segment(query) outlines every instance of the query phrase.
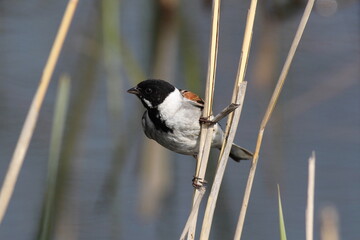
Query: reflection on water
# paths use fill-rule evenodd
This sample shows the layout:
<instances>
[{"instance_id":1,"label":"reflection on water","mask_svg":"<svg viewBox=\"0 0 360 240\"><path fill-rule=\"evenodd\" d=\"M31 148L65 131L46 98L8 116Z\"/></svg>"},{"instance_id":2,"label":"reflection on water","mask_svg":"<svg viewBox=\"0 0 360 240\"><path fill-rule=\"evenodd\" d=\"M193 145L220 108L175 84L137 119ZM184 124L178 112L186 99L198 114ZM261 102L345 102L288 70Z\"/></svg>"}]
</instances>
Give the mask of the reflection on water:
<instances>
[{"instance_id":1,"label":"reflection on water","mask_svg":"<svg viewBox=\"0 0 360 240\"><path fill-rule=\"evenodd\" d=\"M319 212L326 204L333 204L338 210L342 239L352 239L360 234L358 224L360 220L360 188L356 187L360 180L360 86L359 82L360 46L358 2L349 2L337 5L337 12L330 14L315 11L311 17L294 61L274 115L266 131L244 230L244 239L278 239L278 228L276 184L280 183L287 234L295 239L304 239L304 215L306 199L307 160L312 150L316 151L317 159L315 211L315 234L319 235ZM127 98L121 91L126 114L122 113L122 124L113 124L107 112L106 72L103 68L100 6L95 1L90 4L81 3L54 78L55 83L61 72L70 72L73 80L73 89L63 154L62 159L65 169L59 201L55 233L58 239L177 239L187 218L192 196L191 180L195 165L192 157L170 154L167 172L162 177L169 176L169 187L153 216L144 217L139 210L152 196L138 193L147 183L139 180L147 168L139 153L144 141L140 120L143 109L135 98ZM155 15L155 8L147 1L122 1L121 21L122 47L119 70L119 77L124 87L131 86L139 66L149 77L170 78L178 87L191 89L204 83L206 71L210 18L209 12L202 2L186 1L179 6L181 10L172 29L179 28L161 42L155 19L165 21L174 12L172 7L158 9L162 15ZM29 1L19 4L6 1L0 4L0 180L4 177L28 108L36 88L65 6L64 2ZM248 149L254 147L259 124L299 21L299 12L281 20L258 13L247 76L249 84L236 141ZM52 83L48 92L37 128L6 216L0 228L0 239L34 239L37 233L46 181L49 142L56 84ZM221 29L214 111L219 111L229 102L237 67L247 6L244 2L226 1L222 5ZM232 239L249 168L249 162L238 164L231 161L226 172L218 203L212 235L212 239ZM153 45L165 50L168 43L173 51L169 60L152 70L160 53L153 50ZM182 80L185 76L192 79L199 71L202 76L201 84ZM169 61L174 61L175 69L171 70ZM199 58L191 66L184 64ZM119 132L120 137L114 136L114 129Z\"/></svg>"}]
</instances>

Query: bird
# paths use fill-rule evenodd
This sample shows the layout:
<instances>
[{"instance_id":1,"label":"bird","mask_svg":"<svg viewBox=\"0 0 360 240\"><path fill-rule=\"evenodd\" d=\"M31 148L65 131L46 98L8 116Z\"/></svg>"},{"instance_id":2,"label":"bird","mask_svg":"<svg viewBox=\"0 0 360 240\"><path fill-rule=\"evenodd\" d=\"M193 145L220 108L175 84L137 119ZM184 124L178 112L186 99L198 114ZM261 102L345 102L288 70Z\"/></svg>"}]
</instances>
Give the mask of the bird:
<instances>
[{"instance_id":1,"label":"bird","mask_svg":"<svg viewBox=\"0 0 360 240\"><path fill-rule=\"evenodd\" d=\"M150 139L152 139L164 147L172 151L180 154L189 155L196 157L199 151L200 134L202 114L204 103L203 99L194 93L187 90L178 89L167 81L156 79L148 79L141 82L134 87L127 90L128 93L136 95L140 100L146 110L142 117L142 125L145 135ZM230 152L230 157L237 162L241 160L250 160L254 157L252 152L233 143ZM214 133L212 139L211 147L221 149L224 138L224 133L219 123L214 123L213 129Z\"/></svg>"}]
</instances>

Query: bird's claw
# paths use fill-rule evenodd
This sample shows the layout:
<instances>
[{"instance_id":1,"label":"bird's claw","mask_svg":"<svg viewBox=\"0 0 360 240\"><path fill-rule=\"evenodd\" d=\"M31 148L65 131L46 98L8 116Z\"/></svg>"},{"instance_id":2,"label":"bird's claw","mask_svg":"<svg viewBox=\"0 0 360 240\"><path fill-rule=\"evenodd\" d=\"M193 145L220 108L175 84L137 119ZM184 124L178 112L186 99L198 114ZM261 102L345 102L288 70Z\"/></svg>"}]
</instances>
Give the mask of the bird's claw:
<instances>
[{"instance_id":1,"label":"bird's claw","mask_svg":"<svg viewBox=\"0 0 360 240\"><path fill-rule=\"evenodd\" d=\"M207 183L208 182L204 179L194 176L192 180L192 184L195 189L199 189L203 187L206 187Z\"/></svg>"},{"instance_id":2,"label":"bird's claw","mask_svg":"<svg viewBox=\"0 0 360 240\"><path fill-rule=\"evenodd\" d=\"M209 120L209 117L200 117L199 122L203 124L205 124L212 125L216 123L217 122L215 122L211 120Z\"/></svg>"}]
</instances>

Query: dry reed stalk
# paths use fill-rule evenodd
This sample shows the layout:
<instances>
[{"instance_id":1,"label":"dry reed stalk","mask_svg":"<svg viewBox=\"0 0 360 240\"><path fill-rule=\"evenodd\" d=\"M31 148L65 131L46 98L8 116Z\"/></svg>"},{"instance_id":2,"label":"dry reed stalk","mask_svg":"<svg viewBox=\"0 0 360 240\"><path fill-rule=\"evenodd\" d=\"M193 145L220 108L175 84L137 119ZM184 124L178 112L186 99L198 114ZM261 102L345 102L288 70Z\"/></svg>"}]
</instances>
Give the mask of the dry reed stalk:
<instances>
[{"instance_id":1,"label":"dry reed stalk","mask_svg":"<svg viewBox=\"0 0 360 240\"><path fill-rule=\"evenodd\" d=\"M219 24L220 12L220 0L213 0L213 7L212 28L210 44L209 55L208 67L206 88L205 97L205 102L202 117L206 118L210 117L212 113L213 98L215 85L216 65L217 63L218 41ZM200 178L204 178L207 164L208 156L211 144L212 131L213 127L212 125L203 124L201 127L200 145L197 164L196 171L196 176Z\"/></svg>"},{"instance_id":2,"label":"dry reed stalk","mask_svg":"<svg viewBox=\"0 0 360 240\"><path fill-rule=\"evenodd\" d=\"M77 6L78 0L69 0L68 4L61 23L48 59L43 71L39 86L31 104L29 111L26 118L13 155L7 172L4 181L0 194L0 224L1 224L13 192L21 168L30 142L32 137L41 107L50 81L64 42L66 36Z\"/></svg>"},{"instance_id":3,"label":"dry reed stalk","mask_svg":"<svg viewBox=\"0 0 360 240\"><path fill-rule=\"evenodd\" d=\"M216 205L218 195L228 159L230 149L233 142L240 117L245 94L246 88L246 83L244 84L245 77L248 60L251 44L254 21L256 12L257 0L252 0L247 17L241 54L239 62L237 75L232 98L232 103L237 103L241 104L241 107L230 114L227 123L223 145L220 153L218 166L206 208L200 239L208 239L210 232L213 216Z\"/></svg>"},{"instance_id":4,"label":"dry reed stalk","mask_svg":"<svg viewBox=\"0 0 360 240\"><path fill-rule=\"evenodd\" d=\"M224 138L225 139L223 145L222 150L220 154L217 168L215 176L211 190L206 207L200 238L201 240L205 240L209 239L212 222L220 187L223 177L229 156L229 155L236 132L242 109L245 94L246 90L246 82L242 82L239 89L235 103L241 105L233 112L233 118L229 117L229 121L231 124Z\"/></svg>"},{"instance_id":5,"label":"dry reed stalk","mask_svg":"<svg viewBox=\"0 0 360 240\"><path fill-rule=\"evenodd\" d=\"M266 126L270 118L279 96L286 78L288 72L293 58L310 15L312 9L314 4L314 0L309 0L306 7L290 49L281 73L278 81L260 126L253 161L251 166L245 191L242 205L234 238L234 240L240 240L244 223L247 208L249 200L252 187L253 181L255 174L260 150L264 132Z\"/></svg>"},{"instance_id":6,"label":"dry reed stalk","mask_svg":"<svg viewBox=\"0 0 360 240\"><path fill-rule=\"evenodd\" d=\"M250 50L253 31L253 27L256 13L257 1L258 0L252 0L248 12L245 29L243 42L241 54L239 62L238 70L236 79L236 83L234 89L232 101L235 101L237 94L237 88L239 88L241 83L244 81L245 77L248 60Z\"/></svg>"},{"instance_id":7,"label":"dry reed stalk","mask_svg":"<svg viewBox=\"0 0 360 240\"><path fill-rule=\"evenodd\" d=\"M198 193L197 197L194 202L193 207L190 213L187 221L184 228L180 238L180 240L184 240L187 233L189 231L190 225L193 221L197 211L199 207L203 196L205 192L205 188L200 188L199 191L199 195Z\"/></svg>"},{"instance_id":8,"label":"dry reed stalk","mask_svg":"<svg viewBox=\"0 0 360 240\"><path fill-rule=\"evenodd\" d=\"M219 25L220 13L220 4L221 0L214 0L212 8L212 26L210 42L209 54L208 67L206 88L205 97L205 102L202 116L206 118L211 116L212 112L212 108L214 91L217 57L218 47ZM213 125L202 124L201 128L200 139L199 151L197 161L195 176L196 177L203 180L205 176L209 154L211 146L212 137L213 131ZM188 240L192 240L195 238L196 222L197 224L198 206L195 212L193 220L190 225L188 233ZM195 199L197 199L200 193L198 189L195 189L193 197L193 206L194 208Z\"/></svg>"},{"instance_id":9,"label":"dry reed stalk","mask_svg":"<svg viewBox=\"0 0 360 240\"><path fill-rule=\"evenodd\" d=\"M306 227L306 240L313 240L313 231L314 211L314 194L315 188L314 190L315 182L315 163L316 159L315 156L315 152L311 152L313 153L309 159L308 174L308 185L307 198L306 219L306 223L305 221Z\"/></svg>"}]
</instances>

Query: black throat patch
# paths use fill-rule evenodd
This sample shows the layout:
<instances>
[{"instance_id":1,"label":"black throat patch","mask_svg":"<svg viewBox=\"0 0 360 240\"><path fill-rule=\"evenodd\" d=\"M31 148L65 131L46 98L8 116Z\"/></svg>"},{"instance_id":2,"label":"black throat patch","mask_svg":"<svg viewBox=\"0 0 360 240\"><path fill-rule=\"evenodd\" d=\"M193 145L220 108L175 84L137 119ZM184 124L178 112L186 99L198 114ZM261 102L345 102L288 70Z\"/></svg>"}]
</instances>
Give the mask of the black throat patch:
<instances>
[{"instance_id":1,"label":"black throat patch","mask_svg":"<svg viewBox=\"0 0 360 240\"><path fill-rule=\"evenodd\" d=\"M153 109L148 109L148 114L151 120L154 124L156 129L162 131L166 133L173 133L173 130L169 128L166 124L166 122L162 119L161 118L159 112L156 108L151 108Z\"/></svg>"}]
</instances>

